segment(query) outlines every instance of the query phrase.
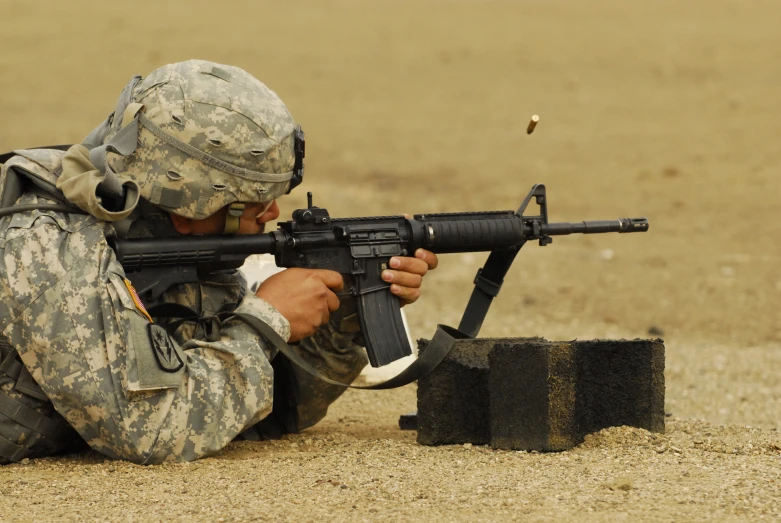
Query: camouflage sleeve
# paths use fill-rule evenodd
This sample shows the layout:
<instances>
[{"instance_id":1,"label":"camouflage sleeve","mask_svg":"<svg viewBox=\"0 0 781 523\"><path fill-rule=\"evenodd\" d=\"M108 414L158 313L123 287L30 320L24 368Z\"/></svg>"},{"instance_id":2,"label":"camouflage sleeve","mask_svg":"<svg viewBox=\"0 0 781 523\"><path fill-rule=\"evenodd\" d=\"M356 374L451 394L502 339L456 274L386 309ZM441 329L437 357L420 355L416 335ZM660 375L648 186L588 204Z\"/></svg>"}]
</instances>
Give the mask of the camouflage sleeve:
<instances>
[{"instance_id":1,"label":"camouflage sleeve","mask_svg":"<svg viewBox=\"0 0 781 523\"><path fill-rule=\"evenodd\" d=\"M259 421L271 411L273 371L263 342L251 328L240 322L229 322L220 329L221 338L213 342L190 340L180 345L160 326L150 322L126 283L122 269L100 234L68 233L48 224L6 243L5 255L8 283L20 297L30 297L4 331L39 384L61 414L94 449L109 456L146 464L172 460L192 460L217 452L245 428ZM284 333L284 325L278 312L259 300L245 299L240 306Z\"/></svg>"},{"instance_id":2,"label":"camouflage sleeve","mask_svg":"<svg viewBox=\"0 0 781 523\"><path fill-rule=\"evenodd\" d=\"M248 294L246 281L239 271L229 273L208 275L208 279L204 279L195 284L180 284L166 291L154 305L164 303L175 303L184 305L204 317L212 316L220 312L233 311L249 314L259 318L276 330L278 334L286 340L290 337L290 328L288 320L271 305L251 293ZM204 338L204 332L198 332L195 325L185 323L175 329L170 329L169 333L180 343L184 343L190 338ZM171 320L154 318L164 325L170 325Z\"/></svg>"},{"instance_id":3,"label":"camouflage sleeve","mask_svg":"<svg viewBox=\"0 0 781 523\"><path fill-rule=\"evenodd\" d=\"M357 318L357 308L354 298L342 298L340 307L331 317L330 322L319 328L312 337L303 339L294 349L314 367L331 379L344 383L352 383L359 375L368 362ZM294 382L298 388L297 401L298 430L302 430L317 423L327 414L328 406L344 393L346 388L325 383L306 372L293 366Z\"/></svg>"},{"instance_id":4,"label":"camouflage sleeve","mask_svg":"<svg viewBox=\"0 0 781 523\"><path fill-rule=\"evenodd\" d=\"M357 316L357 308L354 298L342 298L340 309L332 314L330 323L323 326L312 336L293 346L305 360L332 379L345 383L354 381L368 362L363 345L363 341ZM221 310L234 310L258 317L271 326L286 340L290 337L289 323L269 304L250 293L245 296L246 287L240 273L219 275L211 275L209 280L190 285L182 285L166 293L162 301L180 303L207 316ZM311 426L325 417L328 407L347 389L325 383L293 366L294 378L292 382L297 384L297 391L290 391L297 404L298 431ZM177 340L183 343L188 339L198 336L193 325L183 325L174 334Z\"/></svg>"}]
</instances>

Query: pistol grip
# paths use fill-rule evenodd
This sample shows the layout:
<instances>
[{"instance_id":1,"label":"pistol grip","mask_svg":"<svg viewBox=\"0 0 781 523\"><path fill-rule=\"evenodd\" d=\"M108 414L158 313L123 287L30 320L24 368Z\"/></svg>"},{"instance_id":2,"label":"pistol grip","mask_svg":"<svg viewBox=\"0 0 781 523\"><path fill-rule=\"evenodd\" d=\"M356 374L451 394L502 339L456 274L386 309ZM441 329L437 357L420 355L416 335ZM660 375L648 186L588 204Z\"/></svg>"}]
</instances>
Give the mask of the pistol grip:
<instances>
[{"instance_id":1,"label":"pistol grip","mask_svg":"<svg viewBox=\"0 0 781 523\"><path fill-rule=\"evenodd\" d=\"M389 287L357 296L358 314L361 328L370 362L373 367L379 367L390 363L411 354L411 349L401 315L399 298L391 293Z\"/></svg>"}]
</instances>

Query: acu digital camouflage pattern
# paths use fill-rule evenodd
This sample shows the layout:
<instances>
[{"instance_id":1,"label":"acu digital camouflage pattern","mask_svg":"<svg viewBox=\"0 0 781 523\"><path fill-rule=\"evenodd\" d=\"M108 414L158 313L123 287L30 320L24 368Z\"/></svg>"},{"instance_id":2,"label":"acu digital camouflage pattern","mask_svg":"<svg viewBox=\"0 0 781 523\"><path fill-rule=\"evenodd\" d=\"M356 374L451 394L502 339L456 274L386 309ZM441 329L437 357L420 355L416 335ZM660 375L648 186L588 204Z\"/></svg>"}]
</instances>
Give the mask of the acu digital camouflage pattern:
<instances>
[{"instance_id":1,"label":"acu digital camouflage pattern","mask_svg":"<svg viewBox=\"0 0 781 523\"><path fill-rule=\"evenodd\" d=\"M70 426L54 409L52 404L33 380L14 348L10 346L4 337L0 337L0 465L35 457L46 456L68 447L73 448L83 443L76 432Z\"/></svg>"},{"instance_id":2,"label":"acu digital camouflage pattern","mask_svg":"<svg viewBox=\"0 0 781 523\"><path fill-rule=\"evenodd\" d=\"M71 424L92 448L108 456L147 464L170 460L192 460L214 453L269 413L272 407L273 372L268 359L274 355L254 330L239 321L223 324L217 342L196 338L192 325L181 328L171 336L186 365L174 377L158 368L150 375L139 375L140 362L149 360L150 342L133 334L149 322L137 308L123 283L124 273L103 237L112 234L111 226L87 216L35 211L2 218L0 222L0 273L3 277L0 299L0 328L59 413ZM364 351L351 340L356 334L339 332L329 324L298 349L311 364L334 379L349 382L356 378L367 361ZM244 286L234 274L219 279L181 287L163 297L166 301L184 304L206 316L235 306ZM299 381L299 430L323 418L329 404L345 390L304 375ZM252 295L244 296L236 310L251 314L272 326L285 339L290 336L288 323L268 304ZM46 203L51 202L26 194L19 203Z\"/></svg>"},{"instance_id":3,"label":"acu digital camouflage pattern","mask_svg":"<svg viewBox=\"0 0 781 523\"><path fill-rule=\"evenodd\" d=\"M165 66L151 73L134 87L131 101L143 104L143 115L140 119L137 150L128 156L109 154L109 164L119 178L133 180L141 187L141 197L176 214L196 219L206 218L232 202L269 202L287 192L295 161L294 146L295 122L285 105L276 94L259 81L240 68L197 60L192 60ZM177 141L248 173L227 172L204 162L176 146ZM120 130L122 115L115 113L111 131L104 140L109 141Z\"/></svg>"},{"instance_id":4,"label":"acu digital camouflage pattern","mask_svg":"<svg viewBox=\"0 0 781 523\"><path fill-rule=\"evenodd\" d=\"M51 404L92 448L108 456L146 464L170 460L193 460L216 452L271 411L273 402L273 351L247 324L229 320L214 333L186 322L171 333L172 325L166 321L175 351L186 365L173 373L151 364L153 347L146 330L149 321L137 307L124 283L125 274L104 238L116 234L113 226L92 216L44 211L32 211L0 217L0 329L52 404L41 402L35 409L56 419ZM293 121L277 96L239 69L202 62L188 62L159 69L138 86L137 99L150 106L149 119L187 143L248 169L284 174L293 168ZM205 217L232 201L269 201L284 193L289 183L254 181L219 172L186 156L142 128L136 154L112 158L112 166L121 176L136 180L145 198L155 203L155 186L182 192L184 208L168 209L193 218ZM236 274L224 274L194 285L182 285L166 293L160 300L187 305L205 318L225 309L250 314L274 328L286 340L289 336L289 324L273 307L251 294L247 296L243 284ZM352 313L348 300L314 336L301 342L297 349L314 368L340 382L353 382L367 362L357 329L344 327L338 320ZM328 405L344 391L295 370L298 430L314 424L325 415ZM50 182L64 154L56 151L26 152L3 165L3 173L15 163L28 174ZM175 235L168 217L142 199L137 219L130 227L129 236ZM24 193L17 204L57 203L32 193ZM8 431L15 444L22 444L27 433ZM223 100L216 105L205 104L209 96ZM152 100L160 104L158 112L152 111Z\"/></svg>"},{"instance_id":5,"label":"acu digital camouflage pattern","mask_svg":"<svg viewBox=\"0 0 781 523\"><path fill-rule=\"evenodd\" d=\"M55 169L60 165L63 155L63 151L50 149L31 149L14 151L16 155L3 164L2 171L1 181L4 181L7 169L14 167L22 169L31 175L53 186L56 184L57 177L54 173Z\"/></svg>"}]
</instances>

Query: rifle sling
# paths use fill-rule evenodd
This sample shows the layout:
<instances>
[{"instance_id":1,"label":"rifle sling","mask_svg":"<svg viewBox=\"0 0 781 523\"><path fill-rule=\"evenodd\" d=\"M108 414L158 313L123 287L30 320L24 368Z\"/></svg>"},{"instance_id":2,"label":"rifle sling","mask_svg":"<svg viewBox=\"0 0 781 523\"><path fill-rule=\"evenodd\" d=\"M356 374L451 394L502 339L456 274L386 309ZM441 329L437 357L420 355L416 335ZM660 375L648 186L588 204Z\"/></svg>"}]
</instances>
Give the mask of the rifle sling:
<instances>
[{"instance_id":1,"label":"rifle sling","mask_svg":"<svg viewBox=\"0 0 781 523\"><path fill-rule=\"evenodd\" d=\"M377 384L362 386L344 383L331 379L317 369L313 367L271 327L259 319L246 313L226 312L221 312L214 315L223 323L235 319L242 321L254 329L271 345L286 357L292 363L316 378L332 385L369 390L382 390L400 387L411 383L429 372L441 362L448 354L456 339L465 339L469 337L450 327L443 325L439 325L434 336L425 349L414 362L393 378ZM175 329L183 321L192 321L197 322L201 319L195 311L184 305L173 303L167 303L150 307L148 311L152 317L182 318L172 324Z\"/></svg>"},{"instance_id":2,"label":"rifle sling","mask_svg":"<svg viewBox=\"0 0 781 523\"><path fill-rule=\"evenodd\" d=\"M303 359L275 330L257 318L248 314L232 312L221 312L216 315L222 323L235 317L253 328L276 349L302 370L327 383L338 386L367 390L383 390L401 387L413 382L426 375L444 360L457 340L474 338L478 333L493 299L498 293L505 277L521 246L509 249L491 252L484 267L478 271L475 281L475 288L468 303L458 329L440 324L430 342L415 361L398 374L386 381L371 385L353 385L330 379ZM198 316L196 312L189 308L180 304L168 303L149 308L149 312L152 316L163 317L176 317L197 320Z\"/></svg>"},{"instance_id":3,"label":"rifle sling","mask_svg":"<svg viewBox=\"0 0 781 523\"><path fill-rule=\"evenodd\" d=\"M475 286L458 327L459 331L472 338L477 336L494 297L499 293L505 276L523 244L504 250L497 250L491 252L483 268L479 269L474 281Z\"/></svg>"},{"instance_id":4,"label":"rifle sling","mask_svg":"<svg viewBox=\"0 0 781 523\"><path fill-rule=\"evenodd\" d=\"M235 317L240 319L258 331L269 343L298 367L315 377L331 385L368 390L385 390L399 387L412 383L432 370L445 358L451 349L456 339L467 339L467 336L450 327L443 325L438 325L437 330L427 347L417 359L400 373L387 381L371 385L353 385L330 379L321 372L313 367L306 361L269 326L253 316L242 313L225 313L225 320Z\"/></svg>"}]
</instances>

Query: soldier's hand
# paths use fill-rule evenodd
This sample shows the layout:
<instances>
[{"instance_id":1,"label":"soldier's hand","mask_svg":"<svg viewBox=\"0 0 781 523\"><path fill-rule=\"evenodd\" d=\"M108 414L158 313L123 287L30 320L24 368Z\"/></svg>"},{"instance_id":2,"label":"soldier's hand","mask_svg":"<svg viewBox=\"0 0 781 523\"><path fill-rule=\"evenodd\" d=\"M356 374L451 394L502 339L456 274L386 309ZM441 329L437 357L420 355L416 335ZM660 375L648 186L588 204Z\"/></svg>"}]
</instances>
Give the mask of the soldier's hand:
<instances>
[{"instance_id":1,"label":"soldier's hand","mask_svg":"<svg viewBox=\"0 0 781 523\"><path fill-rule=\"evenodd\" d=\"M382 276L383 280L391 284L390 289L391 293L399 297L401 306L413 303L420 297L420 290L423 278L428 271L436 268L438 264L438 259L435 253L422 249L417 249L414 257L392 257L389 264L390 269L383 271Z\"/></svg>"},{"instance_id":2,"label":"soldier's hand","mask_svg":"<svg viewBox=\"0 0 781 523\"><path fill-rule=\"evenodd\" d=\"M288 341L294 342L312 335L322 325L329 321L330 313L338 309L340 301L334 291L340 291L344 287L342 276L335 271L310 269L290 268L270 277L262 283L256 292L256 296L271 304L290 322L291 335Z\"/></svg>"}]
</instances>

